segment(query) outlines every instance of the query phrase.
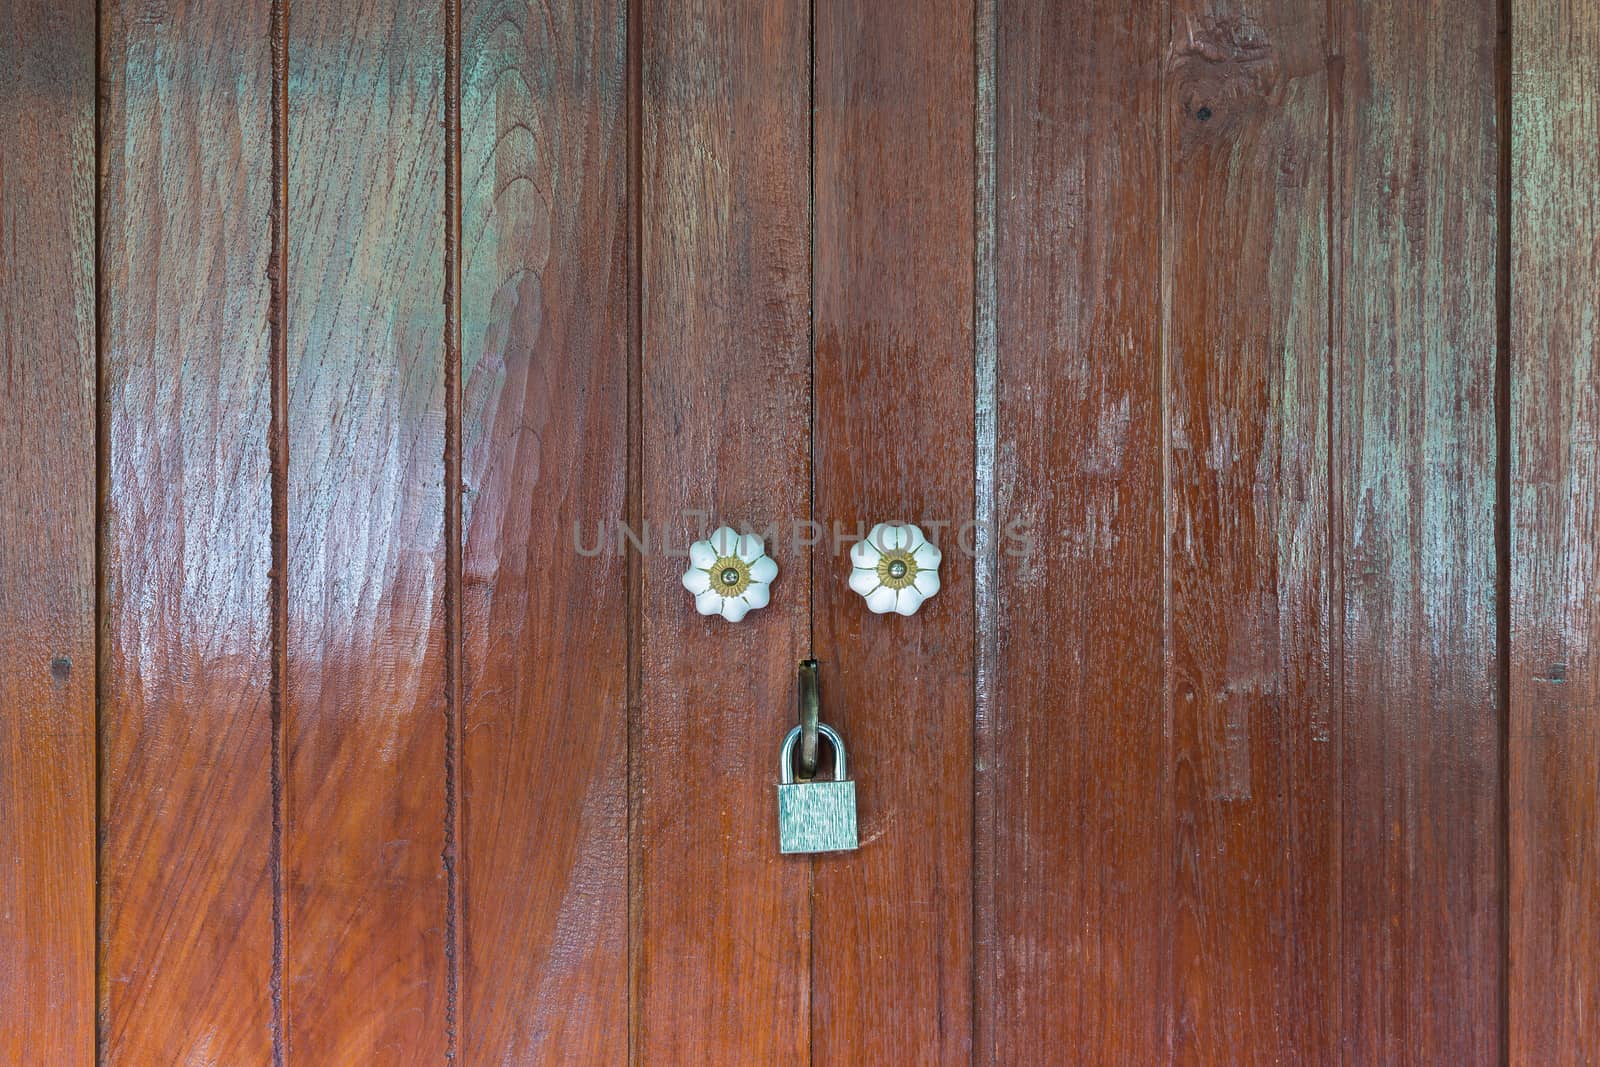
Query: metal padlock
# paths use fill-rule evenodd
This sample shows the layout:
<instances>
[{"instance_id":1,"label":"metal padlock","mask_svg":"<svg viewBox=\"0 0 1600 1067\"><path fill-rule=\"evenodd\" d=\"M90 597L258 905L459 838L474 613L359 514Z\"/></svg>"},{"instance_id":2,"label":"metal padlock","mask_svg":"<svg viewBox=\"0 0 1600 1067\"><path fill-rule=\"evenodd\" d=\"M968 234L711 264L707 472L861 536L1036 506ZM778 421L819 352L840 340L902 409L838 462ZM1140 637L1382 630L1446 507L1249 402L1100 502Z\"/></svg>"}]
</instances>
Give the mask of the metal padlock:
<instances>
[{"instance_id":1,"label":"metal padlock","mask_svg":"<svg viewBox=\"0 0 1600 1067\"><path fill-rule=\"evenodd\" d=\"M818 724L818 732L832 745L835 755L835 775L833 780L795 781L793 752L802 732L800 725L790 730L782 745L778 803L780 851L785 854L854 850L858 848L855 783L847 779L847 763L844 742L834 729L824 724Z\"/></svg>"}]
</instances>

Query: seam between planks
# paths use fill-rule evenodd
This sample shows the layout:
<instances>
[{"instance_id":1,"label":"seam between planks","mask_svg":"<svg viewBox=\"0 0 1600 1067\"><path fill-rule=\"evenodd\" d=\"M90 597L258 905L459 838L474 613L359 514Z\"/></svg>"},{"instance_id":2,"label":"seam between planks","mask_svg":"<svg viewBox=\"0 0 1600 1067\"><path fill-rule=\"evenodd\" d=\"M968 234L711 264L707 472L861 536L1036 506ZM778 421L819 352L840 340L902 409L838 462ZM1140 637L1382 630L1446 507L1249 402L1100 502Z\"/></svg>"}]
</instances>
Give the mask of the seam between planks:
<instances>
[{"instance_id":1,"label":"seam between planks","mask_svg":"<svg viewBox=\"0 0 1600 1067\"><path fill-rule=\"evenodd\" d=\"M1511 79L1513 0L1497 0L1498 28L1496 47L1497 167L1495 432L1496 440L1496 487L1495 520L1496 581L1495 625L1498 690L1496 696L1498 782L1498 818L1497 897L1500 907L1497 937L1500 968L1497 1002L1500 1062L1510 1065L1511 886L1510 731L1511 697L1511 497L1512 457L1511 272L1512 208Z\"/></svg>"},{"instance_id":2,"label":"seam between planks","mask_svg":"<svg viewBox=\"0 0 1600 1067\"><path fill-rule=\"evenodd\" d=\"M270 875L273 940L269 985L272 1016L272 1051L274 1067L285 1067L288 1055L288 1015L283 991L288 937L285 902L284 850L285 844L285 739L287 677L288 557L287 525L289 444L288 429L287 293L288 169L287 137L288 115L288 36L289 0L271 0L271 198L269 212L269 260L270 410L268 436L270 475L271 568L269 574L271 666L270 693L270 783L272 802Z\"/></svg>"},{"instance_id":3,"label":"seam between planks","mask_svg":"<svg viewBox=\"0 0 1600 1067\"><path fill-rule=\"evenodd\" d=\"M92 225L94 348L93 352L95 481L93 553L94 696L93 701L93 794L94 816L92 910L93 1032L92 1043L94 1064L104 1063L110 998L106 995L102 893L105 794L104 713L107 686L104 614L106 504L109 491L109 448L105 357L107 329L103 247L104 125L107 97L103 64L104 0L96 0L94 12L92 77L94 82Z\"/></svg>"},{"instance_id":4,"label":"seam between planks","mask_svg":"<svg viewBox=\"0 0 1600 1067\"><path fill-rule=\"evenodd\" d=\"M642 25L642 0L627 0L625 54L627 264L626 423L625 521L630 529L641 530L643 480L642 171ZM638 1003L639 927L643 916L637 894L641 858L634 848L639 811L635 756L640 712L643 564L635 545L624 537L625 555L625 787L626 793L625 838L627 1063L635 1064L640 1056Z\"/></svg>"},{"instance_id":5,"label":"seam between planks","mask_svg":"<svg viewBox=\"0 0 1600 1067\"><path fill-rule=\"evenodd\" d=\"M816 182L816 65L817 33L816 0L808 2L807 65L807 264L808 430L806 443L808 472L808 517L814 524L816 519L817 479L816 450L817 427L816 382ZM806 857L806 923L806 1065L814 1062L816 1030L816 857ZM817 564L815 545L808 547L806 645L809 657L816 658Z\"/></svg>"},{"instance_id":6,"label":"seam between planks","mask_svg":"<svg viewBox=\"0 0 1600 1067\"><path fill-rule=\"evenodd\" d=\"M444 292L444 433L445 639L445 687L446 707L444 767L445 803L442 860L445 872L446 1062L455 1063L460 1053L462 1022L460 979L465 939L463 915L464 870L460 852L463 822L461 757L463 704L462 647L463 517L462 431L461 224L461 122L460 107L461 21L460 0L444 0Z\"/></svg>"},{"instance_id":7,"label":"seam between planks","mask_svg":"<svg viewBox=\"0 0 1600 1067\"><path fill-rule=\"evenodd\" d=\"M1176 1017L1175 910L1179 845L1173 783L1175 754L1172 691L1173 670L1171 520L1173 510L1170 417L1171 369L1169 347L1172 307L1171 252L1168 232L1171 221L1172 177L1168 87L1168 62L1173 36L1173 3L1169 0L1162 4L1161 34L1157 51L1158 175L1159 194L1158 233L1158 305L1156 335L1159 362L1161 457L1162 671L1163 772L1159 786L1162 792L1161 807L1168 835L1164 869L1163 898L1167 906L1163 919L1162 985L1164 999L1162 1029L1168 1063L1174 1062Z\"/></svg>"}]
</instances>

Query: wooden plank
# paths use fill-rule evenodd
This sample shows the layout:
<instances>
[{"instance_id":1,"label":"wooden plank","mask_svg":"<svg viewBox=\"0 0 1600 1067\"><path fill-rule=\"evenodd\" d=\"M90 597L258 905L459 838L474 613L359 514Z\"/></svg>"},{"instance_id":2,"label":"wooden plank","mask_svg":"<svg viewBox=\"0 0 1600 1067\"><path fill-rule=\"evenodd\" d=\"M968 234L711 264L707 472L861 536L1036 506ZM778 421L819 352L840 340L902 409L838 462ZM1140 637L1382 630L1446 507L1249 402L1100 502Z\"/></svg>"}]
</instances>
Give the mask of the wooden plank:
<instances>
[{"instance_id":1,"label":"wooden plank","mask_svg":"<svg viewBox=\"0 0 1600 1067\"><path fill-rule=\"evenodd\" d=\"M122 0L102 11L102 72L107 106L102 119L102 282L106 293L103 374L108 467L103 525L103 610L101 992L103 1055L110 1062L272 1063L276 1031L270 986L274 955L270 574L271 560L269 321L271 70L268 3L194 0L179 5Z\"/></svg>"},{"instance_id":2,"label":"wooden plank","mask_svg":"<svg viewBox=\"0 0 1600 1067\"><path fill-rule=\"evenodd\" d=\"M286 997L291 1060L320 1063L438 1063L451 1051L446 1015L453 996L447 959L446 742L451 711L444 690L444 173L442 4L412 0L360 5L342 0L297 3L288 24L288 595L285 730Z\"/></svg>"},{"instance_id":3,"label":"wooden plank","mask_svg":"<svg viewBox=\"0 0 1600 1067\"><path fill-rule=\"evenodd\" d=\"M95 11L85 0L9 0L0 11L0 411L0 686L0 1030L0 1061L82 1067L95 1061L95 551L96 473L94 226L95 138Z\"/></svg>"},{"instance_id":4,"label":"wooden plank","mask_svg":"<svg viewBox=\"0 0 1600 1067\"><path fill-rule=\"evenodd\" d=\"M1161 198L1160 84L1166 26L1113 0L1071 5L1034 0L999 5L996 84L997 378L995 385L995 554L992 590L995 664L981 726L979 846L993 851L980 876L979 1061L1031 1065L1045 1048L1070 1048L1085 1062L1158 1063L1168 1060L1171 815L1163 705L1162 387L1160 358ZM1003 532L1013 524L1032 538L1031 549Z\"/></svg>"},{"instance_id":5,"label":"wooden plank","mask_svg":"<svg viewBox=\"0 0 1600 1067\"><path fill-rule=\"evenodd\" d=\"M1600 345L1600 217L1594 198L1600 186L1600 8L1546 0L1517 0L1513 7L1512 112L1511 356L1512 364L1510 778L1510 1061L1515 1064L1574 1065L1600 1062L1600 799L1595 767L1600 766Z\"/></svg>"},{"instance_id":6,"label":"wooden plank","mask_svg":"<svg viewBox=\"0 0 1600 1067\"><path fill-rule=\"evenodd\" d=\"M1335 538L1343 584L1341 625L1343 786L1342 1027L1347 1061L1416 1064L1493 1062L1502 1056L1502 820L1496 584L1496 391L1499 140L1496 93L1497 11L1491 0L1380 0L1338 6L1342 83L1335 84L1335 351Z\"/></svg>"},{"instance_id":7,"label":"wooden plank","mask_svg":"<svg viewBox=\"0 0 1600 1067\"><path fill-rule=\"evenodd\" d=\"M1183 0L1175 5L1164 95L1169 182L1165 228L1168 618L1167 690L1174 817L1173 1055L1176 1062L1229 1064L1338 1061L1338 766L1329 637L1332 566L1328 524L1328 132L1325 13L1323 0L1254 0L1219 5Z\"/></svg>"},{"instance_id":8,"label":"wooden plank","mask_svg":"<svg viewBox=\"0 0 1600 1067\"><path fill-rule=\"evenodd\" d=\"M813 1063L968 1063L972 1038L973 595L971 557L959 547L973 512L974 13L970 3L887 5L865 0L826 0L815 5L815 516L824 528L866 532L877 522L919 522L943 548L942 589L912 617L873 614L848 585L848 552L818 551L813 561L817 656L823 663L824 717L843 732L857 786L861 851L816 860L813 933Z\"/></svg>"},{"instance_id":9,"label":"wooden plank","mask_svg":"<svg viewBox=\"0 0 1600 1067\"><path fill-rule=\"evenodd\" d=\"M751 1064L807 1061L809 882L805 865L778 856L774 792L778 746L795 719L795 669L809 649L808 553L786 536L789 520L804 516L808 484L808 4L802 0L730 5L658 0L638 11L640 118L639 170L640 368L639 516L656 536L639 561L638 691L631 724L632 1054L635 1063ZM680 583L685 543L701 524L690 511L759 530L779 526L767 547L780 568L769 605L736 624L698 614Z\"/></svg>"},{"instance_id":10,"label":"wooden plank","mask_svg":"<svg viewBox=\"0 0 1600 1067\"><path fill-rule=\"evenodd\" d=\"M624 4L563 0L540 13L511 0L467 0L462 9L463 340L465 521L463 617L466 958L463 976L463 1046L468 1064L623 1064L627 1055L627 603L615 533L626 493L628 388L626 17ZM604 530L613 550L590 556Z\"/></svg>"}]
</instances>

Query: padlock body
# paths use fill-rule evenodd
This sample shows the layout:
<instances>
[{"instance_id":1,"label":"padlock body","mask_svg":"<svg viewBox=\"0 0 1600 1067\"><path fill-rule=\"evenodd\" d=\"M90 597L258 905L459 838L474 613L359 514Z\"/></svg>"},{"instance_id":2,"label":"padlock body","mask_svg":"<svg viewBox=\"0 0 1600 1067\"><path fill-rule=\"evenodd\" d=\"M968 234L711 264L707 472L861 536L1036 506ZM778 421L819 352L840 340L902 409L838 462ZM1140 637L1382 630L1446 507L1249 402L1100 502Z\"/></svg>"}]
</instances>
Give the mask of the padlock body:
<instances>
[{"instance_id":1,"label":"padlock body","mask_svg":"<svg viewBox=\"0 0 1600 1067\"><path fill-rule=\"evenodd\" d=\"M777 785L780 850L783 854L813 853L852 850L858 848L855 785L854 781L812 781Z\"/></svg>"}]
</instances>

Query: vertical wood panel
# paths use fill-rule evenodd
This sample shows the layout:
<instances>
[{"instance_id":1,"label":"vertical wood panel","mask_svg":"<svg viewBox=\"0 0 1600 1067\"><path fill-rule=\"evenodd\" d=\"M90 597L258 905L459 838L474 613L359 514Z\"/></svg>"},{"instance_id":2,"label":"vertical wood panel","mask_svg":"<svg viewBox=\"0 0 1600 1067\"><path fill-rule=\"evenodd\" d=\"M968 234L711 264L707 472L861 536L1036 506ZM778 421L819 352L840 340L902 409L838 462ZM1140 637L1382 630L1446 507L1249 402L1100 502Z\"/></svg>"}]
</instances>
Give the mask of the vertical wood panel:
<instances>
[{"instance_id":1,"label":"vertical wood panel","mask_svg":"<svg viewBox=\"0 0 1600 1067\"><path fill-rule=\"evenodd\" d=\"M859 0L825 0L815 6L815 514L825 529L868 530L877 522L917 522L943 548L942 589L913 617L875 616L847 585L848 553L819 552L814 560L816 650L824 665L824 716L843 732L857 785L861 851L816 859L813 934L813 1056L815 1063L968 1063L972 1038L972 850L973 592L971 582L973 491L974 20L971 3L889 5Z\"/></svg>"},{"instance_id":2,"label":"vertical wood panel","mask_svg":"<svg viewBox=\"0 0 1600 1067\"><path fill-rule=\"evenodd\" d=\"M1340 5L1343 78L1336 130L1336 290L1340 314L1335 362L1337 538L1343 577L1343 1026L1346 1057L1353 1061L1416 1064L1492 1062L1501 1055L1501 828L1496 619L1496 301L1498 142L1495 72L1497 13L1490 0L1380 0Z\"/></svg>"},{"instance_id":3,"label":"vertical wood panel","mask_svg":"<svg viewBox=\"0 0 1600 1067\"><path fill-rule=\"evenodd\" d=\"M1600 128L1600 8L1551 0L1517 0L1512 11L1513 146L1511 379L1513 384L1511 707L1510 1061L1521 1066L1600 1063L1600 690L1600 357Z\"/></svg>"},{"instance_id":4,"label":"vertical wood panel","mask_svg":"<svg viewBox=\"0 0 1600 1067\"><path fill-rule=\"evenodd\" d=\"M103 10L102 283L106 293L104 375L108 467L102 537L104 638L101 1009L105 1059L119 1064L168 1060L263 1064L272 1062L274 1030L269 982L273 959L269 570L271 563L268 425L270 415L268 293L271 95L268 3L198 0L177 4L124 0Z\"/></svg>"},{"instance_id":5,"label":"vertical wood panel","mask_svg":"<svg viewBox=\"0 0 1600 1067\"><path fill-rule=\"evenodd\" d=\"M1175 837L1173 1036L1175 1059L1185 1063L1329 1062L1337 1059L1338 772L1329 640L1327 169L1329 143L1322 0L1273 0L1219 5L1179 1L1174 7L1164 111L1170 182L1166 231L1169 635L1168 682Z\"/></svg>"},{"instance_id":6,"label":"vertical wood panel","mask_svg":"<svg viewBox=\"0 0 1600 1067\"><path fill-rule=\"evenodd\" d=\"M992 868L981 873L979 1000L983 1062L1033 1064L1043 1048L1067 1047L1086 1062L1157 1063L1168 1058L1170 788L1166 774L1163 680L1159 85L1165 32L1157 7L1129 7L1119 2L1065 5L1039 1L1000 4L996 96L997 355L994 585L996 662L985 732L991 763L980 767L980 834L991 837ZM1030 552L1003 532L1014 523L1034 539Z\"/></svg>"},{"instance_id":7,"label":"vertical wood panel","mask_svg":"<svg viewBox=\"0 0 1600 1067\"><path fill-rule=\"evenodd\" d=\"M443 466L443 5L419 0L316 0L295 5L289 23L288 404L288 584L286 730L287 1006L290 1060L309 1063L438 1063L447 1053L445 774Z\"/></svg>"},{"instance_id":8,"label":"vertical wood panel","mask_svg":"<svg viewBox=\"0 0 1600 1067\"><path fill-rule=\"evenodd\" d=\"M96 454L94 264L95 152L95 14L85 0L7 0L0 17L0 423L0 812L0 1061L84 1067L94 1060L95 578Z\"/></svg>"},{"instance_id":9,"label":"vertical wood panel","mask_svg":"<svg viewBox=\"0 0 1600 1067\"><path fill-rule=\"evenodd\" d=\"M469 1064L621 1064L627 1056L626 598L614 524L622 516L627 467L626 15L622 3L561 2L540 12L510 0L467 0L463 8L463 358L465 455L464 754L467 954L463 988L465 1061ZM591 558L592 548L608 533L611 549Z\"/></svg>"},{"instance_id":10,"label":"vertical wood panel","mask_svg":"<svg viewBox=\"0 0 1600 1067\"><path fill-rule=\"evenodd\" d=\"M808 6L803 0L758 4L707 4L694 0L651 0L641 12L642 94L640 240L642 365L641 506L655 536L642 561L638 704L632 724L633 1056L636 1063L806 1063L808 1039L808 876L804 865L778 856L774 792L778 746L794 720L796 664L808 652L807 552L790 544L787 522L804 515L808 484ZM680 583L686 543L698 525L690 510L760 530L777 523L781 535L766 546L780 568L769 605L735 625L698 615Z\"/></svg>"}]
</instances>

